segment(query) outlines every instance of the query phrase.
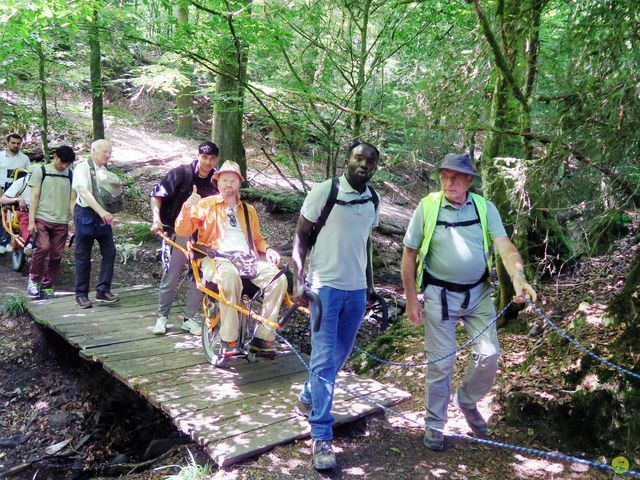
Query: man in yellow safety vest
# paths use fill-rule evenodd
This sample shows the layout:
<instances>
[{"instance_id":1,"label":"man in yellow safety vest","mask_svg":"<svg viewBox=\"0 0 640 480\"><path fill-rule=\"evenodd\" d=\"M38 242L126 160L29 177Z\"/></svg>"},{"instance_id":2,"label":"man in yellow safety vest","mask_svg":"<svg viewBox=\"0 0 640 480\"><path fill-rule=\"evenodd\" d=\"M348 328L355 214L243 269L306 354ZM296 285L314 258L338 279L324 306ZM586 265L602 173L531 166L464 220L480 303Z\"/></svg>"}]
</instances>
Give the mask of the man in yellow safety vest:
<instances>
[{"instance_id":1,"label":"man in yellow safety vest","mask_svg":"<svg viewBox=\"0 0 640 480\"><path fill-rule=\"evenodd\" d=\"M490 389L494 382L498 365L499 345L495 323L473 342L471 362L462 381L451 399L451 386L455 355L446 356L457 348L455 330L458 320L462 320L469 334L474 337L496 317L495 309L491 297L491 286L488 282L493 246L499 254L511 278L518 302L524 302L524 296L535 302L536 293L525 277L522 258L507 235L495 204L468 190L476 175L468 155L446 154L439 168L441 189L424 197L414 212L404 240L404 250L401 268L409 319L418 325L425 321L425 347L428 361L442 359L427 366L425 378L426 405L424 445L433 450L444 450L444 436L443 429L447 419L447 407L450 399L463 414L471 429L478 434L488 434L487 424L475 405ZM418 292L423 293L424 312L418 299Z\"/></svg>"}]
</instances>

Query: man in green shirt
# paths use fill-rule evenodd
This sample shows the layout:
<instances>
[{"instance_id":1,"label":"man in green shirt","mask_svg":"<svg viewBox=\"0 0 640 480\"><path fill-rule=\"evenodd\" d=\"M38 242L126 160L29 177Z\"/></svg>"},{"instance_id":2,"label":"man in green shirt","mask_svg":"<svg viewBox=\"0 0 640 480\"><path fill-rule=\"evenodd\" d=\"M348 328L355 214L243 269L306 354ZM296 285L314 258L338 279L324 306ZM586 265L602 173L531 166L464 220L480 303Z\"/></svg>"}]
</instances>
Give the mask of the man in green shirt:
<instances>
[{"instance_id":1,"label":"man in green shirt","mask_svg":"<svg viewBox=\"0 0 640 480\"><path fill-rule=\"evenodd\" d=\"M29 214L29 231L37 236L29 273L27 293L29 297L36 298L53 296L52 286L58 273L69 229L69 220L72 216L76 195L72 187L72 173L69 167L75 160L75 153L70 146L61 146L56 149L53 155L53 161L49 164L33 168L29 185L31 189L31 198ZM46 265L47 256L49 260Z\"/></svg>"}]
</instances>

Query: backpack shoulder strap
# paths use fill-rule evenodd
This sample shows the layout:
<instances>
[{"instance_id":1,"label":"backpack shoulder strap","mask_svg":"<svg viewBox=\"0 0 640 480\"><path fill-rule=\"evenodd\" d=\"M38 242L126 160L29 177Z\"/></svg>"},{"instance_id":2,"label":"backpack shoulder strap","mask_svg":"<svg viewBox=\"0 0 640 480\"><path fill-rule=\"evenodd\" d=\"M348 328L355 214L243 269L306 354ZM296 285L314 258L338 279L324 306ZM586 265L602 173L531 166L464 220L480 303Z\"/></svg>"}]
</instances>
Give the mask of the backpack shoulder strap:
<instances>
[{"instance_id":1,"label":"backpack shoulder strap","mask_svg":"<svg viewBox=\"0 0 640 480\"><path fill-rule=\"evenodd\" d=\"M248 238L248 242L251 253L252 252L254 251L254 248L252 236L250 225L248 208L246 203L242 202L243 209L245 218L246 227Z\"/></svg>"},{"instance_id":2,"label":"backpack shoulder strap","mask_svg":"<svg viewBox=\"0 0 640 480\"><path fill-rule=\"evenodd\" d=\"M20 190L16 195L16 198L21 196L24 192L28 186L31 175L31 173L30 173L25 177L23 177L23 184Z\"/></svg>"},{"instance_id":3,"label":"backpack shoulder strap","mask_svg":"<svg viewBox=\"0 0 640 480\"><path fill-rule=\"evenodd\" d=\"M313 229L310 234L308 243L308 247L311 248L315 243L320 231L324 226L336 202L339 188L339 177L333 177L328 197L315 224Z\"/></svg>"},{"instance_id":4,"label":"backpack shoulder strap","mask_svg":"<svg viewBox=\"0 0 640 480\"><path fill-rule=\"evenodd\" d=\"M96 194L96 175L95 164L94 164L92 159L90 157L87 161L90 170L90 174L92 187L92 193L94 197L97 201Z\"/></svg>"},{"instance_id":5,"label":"backpack shoulder strap","mask_svg":"<svg viewBox=\"0 0 640 480\"><path fill-rule=\"evenodd\" d=\"M373 187L369 185L368 185L371 195L371 200L374 206L374 211L377 211L379 204L379 197L377 193Z\"/></svg>"}]
</instances>

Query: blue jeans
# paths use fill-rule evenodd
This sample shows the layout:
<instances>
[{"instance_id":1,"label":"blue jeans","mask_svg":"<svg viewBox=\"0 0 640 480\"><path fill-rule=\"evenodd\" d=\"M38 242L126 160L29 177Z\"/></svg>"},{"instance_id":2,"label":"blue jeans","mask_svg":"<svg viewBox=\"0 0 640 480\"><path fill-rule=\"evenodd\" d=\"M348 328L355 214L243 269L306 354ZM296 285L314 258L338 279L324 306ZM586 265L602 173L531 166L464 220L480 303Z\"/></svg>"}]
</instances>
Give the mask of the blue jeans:
<instances>
[{"instance_id":1,"label":"blue jeans","mask_svg":"<svg viewBox=\"0 0 640 480\"><path fill-rule=\"evenodd\" d=\"M333 436L332 426L334 422L331 411L334 389L334 383L338 372L343 366L352 351L356 335L364 315L366 304L366 289L351 291L346 291L328 287L322 287L314 292L320 297L322 308L322 318L320 330L312 333L312 346L310 366L312 374L299 395L299 399L313 407L309 419L312 438L318 440L331 440ZM325 381L319 379L316 375L322 377Z\"/></svg>"}]
</instances>

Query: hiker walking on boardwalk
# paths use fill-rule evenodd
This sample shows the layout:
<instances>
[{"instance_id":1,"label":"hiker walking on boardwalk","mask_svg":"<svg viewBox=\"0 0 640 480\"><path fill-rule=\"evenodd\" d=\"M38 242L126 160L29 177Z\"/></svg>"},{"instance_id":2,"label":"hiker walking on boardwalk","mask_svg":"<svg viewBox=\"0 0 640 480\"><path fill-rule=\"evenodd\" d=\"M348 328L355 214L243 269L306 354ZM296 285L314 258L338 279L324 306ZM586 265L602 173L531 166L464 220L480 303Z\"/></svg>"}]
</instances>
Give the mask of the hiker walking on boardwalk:
<instances>
[{"instance_id":1,"label":"hiker walking on boardwalk","mask_svg":"<svg viewBox=\"0 0 640 480\"><path fill-rule=\"evenodd\" d=\"M122 189L116 175L107 171L106 166L111 159L112 146L109 141L102 139L93 142L91 146L91 158L77 165L74 171L73 187L77 194L74 216L76 239L75 257L76 269L75 303L81 308L91 308L92 304L88 297L90 283L91 261L91 253L94 241L98 241L102 258L99 279L96 289L96 302L115 303L120 298L111 292L111 286L116 255L112 226L114 219L114 213L122 208Z\"/></svg>"},{"instance_id":2,"label":"hiker walking on boardwalk","mask_svg":"<svg viewBox=\"0 0 640 480\"><path fill-rule=\"evenodd\" d=\"M58 274L69 230L69 221L73 215L73 210L76 199L76 193L72 188L73 175L70 168L76 157L74 150L69 146L63 145L54 150L52 163L33 168L29 183L31 193L28 228L35 239L34 249L29 272L27 291L28 296L32 298L48 298L54 295L52 287Z\"/></svg>"},{"instance_id":3,"label":"hiker walking on boardwalk","mask_svg":"<svg viewBox=\"0 0 640 480\"><path fill-rule=\"evenodd\" d=\"M220 194L201 199L194 186L192 194L183 205L175 224L176 234L187 237L198 229L198 242L219 253L234 253L253 254L256 258L254 276L250 279L251 283L264 290L261 316L277 323L280 306L287 288L287 279L276 267L280 262L280 255L268 245L262 234L257 213L254 207L241 201L239 195L240 186L244 179L241 174L240 167L236 162L226 161L214 175ZM218 285L231 303L237 304L241 301L242 283L238 269L230 259L218 256L214 258L207 257L201 262L202 276L205 281L213 281L215 276L213 261L220 281ZM220 335L222 342L222 357L236 356L240 352L238 342L240 324L237 309L220 303ZM277 352L272 342L276 334L266 329L260 323L249 345L249 350L262 355L272 355Z\"/></svg>"},{"instance_id":4,"label":"hiker walking on boardwalk","mask_svg":"<svg viewBox=\"0 0 640 480\"><path fill-rule=\"evenodd\" d=\"M417 324L425 323L425 348L428 361L434 361L447 355L457 348L455 331L458 321L462 320L470 336L475 336L495 318L496 313L491 297L492 288L488 280L491 268L492 245L499 254L513 284L517 302L523 302L525 296L535 302L536 293L525 277L522 258L507 236L499 214L494 204L469 190L474 178L478 178L467 155L447 154L439 166L441 190L424 197L414 212L405 237L401 271L407 303L406 313L410 320ZM499 347L496 327L495 323L472 344L472 358L465 375L452 398L451 387L455 354L427 366L425 375L426 405L424 444L431 450L444 450L444 435L442 431L447 420L447 408L450 398L463 415L474 433L483 434L489 433L486 422L476 407L477 402L485 396L493 384L498 369ZM418 299L418 291L424 295L424 312Z\"/></svg>"},{"instance_id":5,"label":"hiker walking on boardwalk","mask_svg":"<svg viewBox=\"0 0 640 480\"><path fill-rule=\"evenodd\" d=\"M151 231L156 234L163 233L185 249L188 237L176 235L174 229L176 219L184 203L192 193L194 185L199 196L203 198L219 193L213 176L219 153L219 148L214 142L206 141L199 145L197 159L190 164L177 167L169 171L151 191L150 198L152 217ZM157 335L165 334L169 315L176 293L181 273L187 263L187 257L178 249L173 247L163 239L162 250L164 272L159 286L158 303L158 316L152 332ZM192 280L188 288L184 315L181 328L195 335L201 335L201 329L195 318L201 301L202 295Z\"/></svg>"},{"instance_id":6,"label":"hiker walking on boardwalk","mask_svg":"<svg viewBox=\"0 0 640 480\"><path fill-rule=\"evenodd\" d=\"M370 231L378 224L378 197L374 190L367 185L378 167L379 153L377 148L368 143L355 142L348 150L345 164L346 172L338 179L329 179L315 186L308 194L303 204L295 233L292 258L294 269L294 297L301 297L305 288L304 264L308 253L310 257L307 279L310 289L319 296L322 307L322 317L318 333L312 330L311 373L300 394L296 412L307 417L311 426L313 461L315 469L322 470L335 468L337 464L332 445L334 419L331 415L335 378L352 351L356 335L364 315L368 295L373 292Z\"/></svg>"}]
</instances>

